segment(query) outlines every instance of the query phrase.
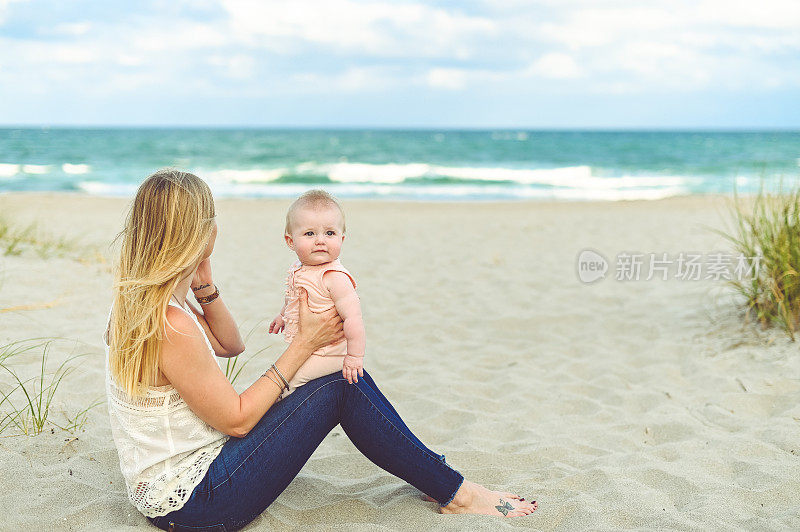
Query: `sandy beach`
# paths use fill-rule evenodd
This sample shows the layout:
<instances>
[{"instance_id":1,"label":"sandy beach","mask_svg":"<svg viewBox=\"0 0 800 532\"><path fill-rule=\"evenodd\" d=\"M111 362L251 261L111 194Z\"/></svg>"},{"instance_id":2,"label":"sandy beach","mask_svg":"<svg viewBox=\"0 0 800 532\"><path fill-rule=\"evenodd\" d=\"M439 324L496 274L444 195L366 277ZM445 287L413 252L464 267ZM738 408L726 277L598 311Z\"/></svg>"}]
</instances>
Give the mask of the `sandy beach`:
<instances>
[{"instance_id":1,"label":"sandy beach","mask_svg":"<svg viewBox=\"0 0 800 532\"><path fill-rule=\"evenodd\" d=\"M411 203L382 201L344 201L348 229L341 260L358 280L367 333L366 368L418 437L470 480L539 500L539 509L530 517L510 519L440 515L416 489L367 461L337 426L289 487L247 530L494 530L520 528L544 530L800 530L800 351L782 332L745 326L723 281L667 279L616 281L612 267L605 280L586 285L576 275L576 257L589 247L611 260L620 253L709 253L731 249L710 227L722 228L727 215L726 198L710 196L624 202ZM0 194L0 214L21 225L35 220L44 232L78 239L73 250L46 259L29 250L0 257L0 344L36 337L58 337L51 350L51 369L71 354L86 353L57 390L52 415L55 422L104 396L101 334L110 304L112 240L121 228L129 200L62 194ZM37 436L15 436L12 427L0 435L0 529L153 529L128 501L104 403L90 411L84 427L74 434L49 426ZM281 336L266 334L269 322L281 306L285 271L294 258L283 242L282 227L288 200L218 200L219 234L213 261L216 282L245 335L251 332L244 357L266 347L245 369L235 385L241 391L268 367L285 347ZM40 356L20 355L14 368L25 377L37 374ZM0 391L11 385L7 375L0 375Z\"/></svg>"}]
</instances>

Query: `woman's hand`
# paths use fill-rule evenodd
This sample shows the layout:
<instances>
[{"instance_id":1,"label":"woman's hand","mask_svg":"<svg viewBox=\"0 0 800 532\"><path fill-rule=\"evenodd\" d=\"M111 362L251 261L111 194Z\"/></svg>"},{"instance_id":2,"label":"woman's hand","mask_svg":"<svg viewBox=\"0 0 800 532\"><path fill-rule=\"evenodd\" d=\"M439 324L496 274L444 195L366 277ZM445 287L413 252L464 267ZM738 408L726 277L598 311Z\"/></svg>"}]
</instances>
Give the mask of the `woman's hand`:
<instances>
[{"instance_id":1,"label":"woman's hand","mask_svg":"<svg viewBox=\"0 0 800 532\"><path fill-rule=\"evenodd\" d=\"M210 258L206 258L201 261L196 270L191 283L191 288L194 290L202 285L213 284Z\"/></svg>"},{"instance_id":2,"label":"woman's hand","mask_svg":"<svg viewBox=\"0 0 800 532\"><path fill-rule=\"evenodd\" d=\"M308 307L307 292L301 288L299 299L299 323L297 336L311 348L311 352L315 351L327 345L337 343L344 339L343 322L335 308L329 310L321 313L312 312Z\"/></svg>"}]
</instances>

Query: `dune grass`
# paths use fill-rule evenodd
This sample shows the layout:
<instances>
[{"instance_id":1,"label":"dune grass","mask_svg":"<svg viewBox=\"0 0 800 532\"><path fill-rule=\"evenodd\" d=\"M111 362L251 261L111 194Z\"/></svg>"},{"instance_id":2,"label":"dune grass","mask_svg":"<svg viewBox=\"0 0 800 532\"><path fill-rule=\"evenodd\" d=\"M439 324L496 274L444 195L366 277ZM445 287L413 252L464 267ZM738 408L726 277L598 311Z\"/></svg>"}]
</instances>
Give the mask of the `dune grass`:
<instances>
[{"instance_id":1,"label":"dune grass","mask_svg":"<svg viewBox=\"0 0 800 532\"><path fill-rule=\"evenodd\" d=\"M42 339L19 340L0 347L0 372L8 378L9 384L0 389L0 435L8 428L15 428L19 434L34 435L41 433L48 423L67 431L72 432L82 427L90 410L102 402L97 400L73 415L63 414L66 421L62 424L56 423L51 417L54 397L63 379L75 368L68 363L87 354L78 354L70 356L59 365L54 372L48 372L48 359L54 339ZM25 379L13 366L14 359L26 353L36 354L40 359L38 373Z\"/></svg>"},{"instance_id":2,"label":"dune grass","mask_svg":"<svg viewBox=\"0 0 800 532\"><path fill-rule=\"evenodd\" d=\"M800 225L800 187L784 193L782 180L777 192L765 192L763 179L759 191L749 207L741 200L735 188L730 213L734 228L729 232L715 231L731 242L736 251L748 257L760 256L760 263L754 275L741 279L733 279L727 282L744 299L745 315L749 318L755 318L763 327L778 326L794 341L800 324Z\"/></svg>"},{"instance_id":3,"label":"dune grass","mask_svg":"<svg viewBox=\"0 0 800 532\"><path fill-rule=\"evenodd\" d=\"M45 309L52 308L60 304L60 302L63 300L60 298L46 302L40 302L15 306L0 308L0 313L10 312L14 312Z\"/></svg>"},{"instance_id":4,"label":"dune grass","mask_svg":"<svg viewBox=\"0 0 800 532\"><path fill-rule=\"evenodd\" d=\"M267 349L262 347L262 349L251 355L236 369L241 355L230 357L226 360L225 374L229 381L233 385L246 365L256 356Z\"/></svg>"},{"instance_id":5,"label":"dune grass","mask_svg":"<svg viewBox=\"0 0 800 532\"><path fill-rule=\"evenodd\" d=\"M236 369L241 355L236 355L238 356L228 358L226 362L225 374L232 386L246 365L255 357L266 350L268 348L262 348L251 355ZM245 336L244 343L247 344L250 338L258 328L265 320L259 320Z\"/></svg>"},{"instance_id":6,"label":"dune grass","mask_svg":"<svg viewBox=\"0 0 800 532\"><path fill-rule=\"evenodd\" d=\"M76 239L52 235L42 230L36 222L21 226L3 215L0 219L0 252L5 255L19 255L27 251L31 251L43 258L54 256L63 256L80 249Z\"/></svg>"}]
</instances>

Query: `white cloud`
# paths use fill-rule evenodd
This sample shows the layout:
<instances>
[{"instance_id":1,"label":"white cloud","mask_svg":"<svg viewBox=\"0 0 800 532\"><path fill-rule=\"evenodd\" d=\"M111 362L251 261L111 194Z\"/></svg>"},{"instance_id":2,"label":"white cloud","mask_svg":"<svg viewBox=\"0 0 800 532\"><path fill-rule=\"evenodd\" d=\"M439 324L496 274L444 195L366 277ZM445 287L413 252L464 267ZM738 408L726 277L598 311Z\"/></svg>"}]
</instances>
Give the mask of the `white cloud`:
<instances>
[{"instance_id":1,"label":"white cloud","mask_svg":"<svg viewBox=\"0 0 800 532\"><path fill-rule=\"evenodd\" d=\"M63 35L76 37L84 35L89 32L93 25L89 22L81 22L77 23L69 23L59 24L54 27L52 33L56 35Z\"/></svg>"},{"instance_id":2,"label":"white cloud","mask_svg":"<svg viewBox=\"0 0 800 532\"><path fill-rule=\"evenodd\" d=\"M157 25L152 27L136 28L128 34L133 34L130 44L137 52L166 52L172 54L202 48L211 49L229 44L234 41L234 37L227 32L219 24L187 22L180 21L176 23L164 24L162 28Z\"/></svg>"},{"instance_id":3,"label":"white cloud","mask_svg":"<svg viewBox=\"0 0 800 532\"><path fill-rule=\"evenodd\" d=\"M117 56L116 60L118 64L127 67L136 67L140 66L144 64L144 59L140 56L129 54L122 53Z\"/></svg>"},{"instance_id":4,"label":"white cloud","mask_svg":"<svg viewBox=\"0 0 800 532\"><path fill-rule=\"evenodd\" d=\"M210 57L208 61L212 66L220 67L226 76L230 78L243 80L252 78L255 70L255 61L253 57L243 54L226 55L216 54Z\"/></svg>"},{"instance_id":5,"label":"white cloud","mask_svg":"<svg viewBox=\"0 0 800 532\"><path fill-rule=\"evenodd\" d=\"M762 0L757 2L753 1L731 0L702 0L685 4L680 12L684 16L689 17L699 24L709 24L742 28L756 28L797 31L800 26L800 3L795 0Z\"/></svg>"},{"instance_id":6,"label":"white cloud","mask_svg":"<svg viewBox=\"0 0 800 532\"><path fill-rule=\"evenodd\" d=\"M793 0L764 0L758 3L724 0L665 0L649 2L645 5L621 1L605 1L601 9L595 0L547 1L534 3L501 0L485 6L508 37L530 43L528 50L540 51L541 57L532 61L530 52L521 47L520 61L527 60L531 66L523 72L547 76L547 72L562 73L562 79L581 78L592 82L585 89L595 91L607 88L609 92L659 90L666 88L682 91L702 90L712 86L719 89L798 87L796 71L800 66L800 2ZM566 56L581 68L573 70Z\"/></svg>"},{"instance_id":7,"label":"white cloud","mask_svg":"<svg viewBox=\"0 0 800 532\"><path fill-rule=\"evenodd\" d=\"M496 22L486 18L466 15L417 3L360 2L349 0L297 0L292 2L245 0L220 0L230 16L230 24L234 34L246 44L255 45L259 44L276 50L297 50L302 43L327 46L331 49L370 56L403 57L413 56L466 58L470 56L473 45L471 38L478 36L497 36Z\"/></svg>"},{"instance_id":8,"label":"white cloud","mask_svg":"<svg viewBox=\"0 0 800 532\"><path fill-rule=\"evenodd\" d=\"M553 52L544 54L527 68L523 70L523 75L527 76L530 75L553 79L571 79L580 77L582 75L581 71L571 56L565 53Z\"/></svg>"},{"instance_id":9,"label":"white cloud","mask_svg":"<svg viewBox=\"0 0 800 532\"><path fill-rule=\"evenodd\" d=\"M98 59L98 55L97 51L90 47L77 45L62 45L53 49L53 53L52 57L54 61L62 63L68 63L79 64L90 63Z\"/></svg>"},{"instance_id":10,"label":"white cloud","mask_svg":"<svg viewBox=\"0 0 800 532\"><path fill-rule=\"evenodd\" d=\"M0 25L5 21L9 5L13 3L20 3L28 0L0 0Z\"/></svg>"},{"instance_id":11,"label":"white cloud","mask_svg":"<svg viewBox=\"0 0 800 532\"><path fill-rule=\"evenodd\" d=\"M465 88L467 84L467 79L470 73L464 69L446 68L433 68L428 71L426 78L427 84L432 87L437 88L451 90L459 90Z\"/></svg>"},{"instance_id":12,"label":"white cloud","mask_svg":"<svg viewBox=\"0 0 800 532\"><path fill-rule=\"evenodd\" d=\"M572 50L588 47L607 45L633 34L652 35L656 32L661 32L677 25L679 21L675 15L666 9L636 7L624 9L619 8L605 9L591 8L567 12L566 21L562 23L542 23L536 33L551 42L558 43Z\"/></svg>"},{"instance_id":13,"label":"white cloud","mask_svg":"<svg viewBox=\"0 0 800 532\"><path fill-rule=\"evenodd\" d=\"M380 66L378 67L350 67L333 74L323 74L312 72L301 72L289 76L287 80L279 82L281 90L288 90L297 93L332 94L338 92L353 92L374 91L396 87L397 73L390 68Z\"/></svg>"},{"instance_id":14,"label":"white cloud","mask_svg":"<svg viewBox=\"0 0 800 532\"><path fill-rule=\"evenodd\" d=\"M166 92L182 90L188 79L205 94L230 97L274 93L350 94L391 89L467 91L487 83L536 90L624 93L715 89L752 90L800 87L800 0L763 0L756 4L717 0L656 0L645 4L619 0L604 0L600 9L596 0L493 0L476 14L460 8L424 4L422 0L397 1L315 0L280 1L219 0L224 16L197 19L165 16L156 10L150 17L121 17L114 23L88 20L44 26L27 38L0 38L0 60L7 85L73 88L76 94L98 94L146 88L150 84ZM11 12L9 0L0 0L0 20ZM37 38L45 32L49 40Z\"/></svg>"},{"instance_id":15,"label":"white cloud","mask_svg":"<svg viewBox=\"0 0 800 532\"><path fill-rule=\"evenodd\" d=\"M416 84L426 85L437 89L454 90L462 90L470 86L474 86L490 84L518 84L527 83L533 78L539 83L544 80L569 80L582 76L581 71L569 55L562 53L547 53L523 68L504 70L453 68L433 68L428 70L421 80L411 80Z\"/></svg>"}]
</instances>

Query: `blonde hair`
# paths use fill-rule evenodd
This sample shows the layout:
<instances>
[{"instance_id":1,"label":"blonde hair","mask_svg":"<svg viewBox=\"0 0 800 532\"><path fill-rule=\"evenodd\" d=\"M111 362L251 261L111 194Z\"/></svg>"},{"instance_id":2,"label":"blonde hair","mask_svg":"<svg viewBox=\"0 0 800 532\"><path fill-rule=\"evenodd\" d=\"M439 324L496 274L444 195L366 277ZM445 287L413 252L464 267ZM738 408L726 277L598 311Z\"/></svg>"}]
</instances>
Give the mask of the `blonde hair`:
<instances>
[{"instance_id":1,"label":"blonde hair","mask_svg":"<svg viewBox=\"0 0 800 532\"><path fill-rule=\"evenodd\" d=\"M143 388L154 385L157 380L161 346L164 335L168 302L178 283L193 271L200 261L213 231L215 214L213 197L207 184L200 178L188 172L167 168L159 170L150 176L140 185L122 231L117 238L122 237L122 244L116 268L112 312L108 334L110 372L122 388L132 396L143 395Z\"/></svg>"},{"instance_id":2,"label":"blonde hair","mask_svg":"<svg viewBox=\"0 0 800 532\"><path fill-rule=\"evenodd\" d=\"M285 233L290 235L295 214L299 209L307 208L318 209L328 207L334 207L339 210L342 220L342 229L344 233L346 229L344 211L334 197L324 190L318 189L313 189L304 193L293 202L287 211L286 218Z\"/></svg>"}]
</instances>

